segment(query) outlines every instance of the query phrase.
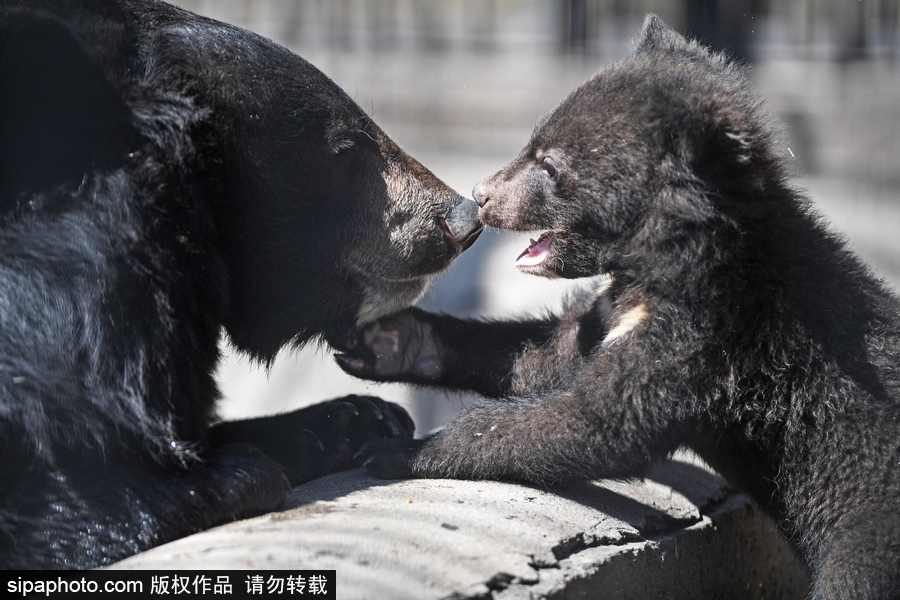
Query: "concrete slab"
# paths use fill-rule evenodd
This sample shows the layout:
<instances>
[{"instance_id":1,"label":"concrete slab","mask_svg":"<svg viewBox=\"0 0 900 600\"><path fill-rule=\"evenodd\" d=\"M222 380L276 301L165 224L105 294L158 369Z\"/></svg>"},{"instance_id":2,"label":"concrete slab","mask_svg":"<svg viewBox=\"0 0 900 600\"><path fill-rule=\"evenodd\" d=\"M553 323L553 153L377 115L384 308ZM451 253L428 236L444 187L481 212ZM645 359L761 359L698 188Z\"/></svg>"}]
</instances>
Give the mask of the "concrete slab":
<instances>
[{"instance_id":1,"label":"concrete slab","mask_svg":"<svg viewBox=\"0 0 900 600\"><path fill-rule=\"evenodd\" d=\"M608 597L623 598L804 598L807 592L805 576L782 538L746 497L729 490L722 480L696 465L675 461L658 468L647 480L636 482L599 481L570 484L549 490L508 483L437 480L382 481L358 471L339 473L294 489L280 512L223 526L152 550L114 565L112 569L336 569L340 599L495 598L499 599Z\"/></svg>"}]
</instances>

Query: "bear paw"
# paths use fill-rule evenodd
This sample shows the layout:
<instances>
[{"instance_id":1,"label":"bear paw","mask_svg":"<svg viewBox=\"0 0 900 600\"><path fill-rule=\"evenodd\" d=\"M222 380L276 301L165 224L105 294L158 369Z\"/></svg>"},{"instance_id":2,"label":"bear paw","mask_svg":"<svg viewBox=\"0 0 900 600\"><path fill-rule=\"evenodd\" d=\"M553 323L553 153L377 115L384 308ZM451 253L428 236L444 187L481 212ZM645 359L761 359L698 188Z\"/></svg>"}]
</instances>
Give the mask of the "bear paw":
<instances>
[{"instance_id":1,"label":"bear paw","mask_svg":"<svg viewBox=\"0 0 900 600\"><path fill-rule=\"evenodd\" d=\"M420 319L416 311L404 311L393 316L382 319L368 326L356 337L343 345L344 352L335 355L338 364L347 373L362 378L386 381L437 381L444 372L444 362L441 355L441 347L430 323Z\"/></svg>"}]
</instances>

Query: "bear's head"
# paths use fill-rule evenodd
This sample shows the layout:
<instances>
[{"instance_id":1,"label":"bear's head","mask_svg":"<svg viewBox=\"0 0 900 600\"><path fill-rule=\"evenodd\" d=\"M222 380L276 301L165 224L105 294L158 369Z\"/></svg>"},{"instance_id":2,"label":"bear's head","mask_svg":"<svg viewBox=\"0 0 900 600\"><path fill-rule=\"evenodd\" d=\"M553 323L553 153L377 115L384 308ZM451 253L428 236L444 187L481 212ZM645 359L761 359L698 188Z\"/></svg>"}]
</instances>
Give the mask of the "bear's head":
<instances>
[{"instance_id":1,"label":"bear's head","mask_svg":"<svg viewBox=\"0 0 900 600\"><path fill-rule=\"evenodd\" d=\"M215 22L195 21L189 31L173 30L170 34L180 50L175 56L193 58L163 71L162 78L186 70L191 99L208 111L218 176L224 197L216 215L229 281L230 304L224 324L234 344L256 356L268 360L286 343L301 344L319 334L328 340L417 302L434 276L443 270L481 233L477 204L456 193L398 146L338 85L304 59L255 34ZM172 87L171 80L155 87Z\"/></svg>"},{"instance_id":2,"label":"bear's head","mask_svg":"<svg viewBox=\"0 0 900 600\"><path fill-rule=\"evenodd\" d=\"M78 188L84 175L127 169L130 183L114 197L126 208L130 193L137 193L143 240L132 249L156 269L170 272L151 276L216 331L223 324L236 346L267 360L288 342L300 344L318 335L337 335L414 303L431 279L474 241L481 229L477 205L456 193L398 147L340 87L302 58L279 45L249 31L189 13L165 3L53 4L50 12L24 4L1 8L0 76L17 84L0 90L0 214L22 210L24 196L42 197L62 185ZM75 205L56 191L52 200L67 211ZM138 280L150 272L139 268Z\"/></svg>"},{"instance_id":3,"label":"bear's head","mask_svg":"<svg viewBox=\"0 0 900 600\"><path fill-rule=\"evenodd\" d=\"M649 239L662 245L696 227L704 227L723 218L743 218L759 209L760 190L782 178L782 169L769 133L769 123L740 66L677 34L654 15L649 15L629 57L598 72L557 106L537 127L521 153L500 171L479 183L472 192L487 226L519 231L544 231L520 255L515 264L523 271L545 276L582 277L615 271L631 261L643 260Z\"/></svg>"},{"instance_id":4,"label":"bear's head","mask_svg":"<svg viewBox=\"0 0 900 600\"><path fill-rule=\"evenodd\" d=\"M294 98L301 106L290 111L310 110L320 113L303 117L303 133L285 140L265 132L252 136L259 145L240 155L234 190L242 195L225 215L232 286L230 317L226 325L233 342L258 356L269 356L286 342L302 343L314 335L338 336L417 302L433 278L474 242L481 230L476 203L457 194L402 149L333 83L315 70L308 76L316 80L326 98L309 94ZM259 117L274 121L273 130L290 131L282 112Z\"/></svg>"}]
</instances>

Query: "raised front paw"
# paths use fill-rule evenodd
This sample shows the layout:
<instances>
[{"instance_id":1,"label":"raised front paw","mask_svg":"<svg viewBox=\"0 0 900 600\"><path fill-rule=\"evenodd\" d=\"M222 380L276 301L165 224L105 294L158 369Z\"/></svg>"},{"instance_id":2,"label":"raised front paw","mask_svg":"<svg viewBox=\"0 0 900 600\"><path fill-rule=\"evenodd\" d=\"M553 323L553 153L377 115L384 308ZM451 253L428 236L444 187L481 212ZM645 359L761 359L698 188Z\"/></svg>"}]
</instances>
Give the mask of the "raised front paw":
<instances>
[{"instance_id":1,"label":"raised front paw","mask_svg":"<svg viewBox=\"0 0 900 600\"><path fill-rule=\"evenodd\" d=\"M413 476L412 462L423 444L425 440L400 439L386 439L369 442L354 457L355 462L363 467L374 476L386 479L401 479L408 478Z\"/></svg>"},{"instance_id":2,"label":"raised front paw","mask_svg":"<svg viewBox=\"0 0 900 600\"><path fill-rule=\"evenodd\" d=\"M444 363L441 346L431 324L423 318L424 313L416 309L411 309L377 321L368 326L353 339L342 345L344 352L334 355L340 367L349 374L363 378L387 381L434 381L440 378L444 370Z\"/></svg>"}]
</instances>

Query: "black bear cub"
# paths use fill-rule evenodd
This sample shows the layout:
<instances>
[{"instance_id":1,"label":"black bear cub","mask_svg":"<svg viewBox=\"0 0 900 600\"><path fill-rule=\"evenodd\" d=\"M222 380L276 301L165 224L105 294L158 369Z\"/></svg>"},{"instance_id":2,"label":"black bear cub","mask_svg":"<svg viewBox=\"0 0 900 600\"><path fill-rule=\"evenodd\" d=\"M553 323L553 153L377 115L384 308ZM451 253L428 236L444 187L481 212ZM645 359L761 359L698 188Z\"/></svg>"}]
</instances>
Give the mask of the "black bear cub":
<instances>
[{"instance_id":1,"label":"black bear cub","mask_svg":"<svg viewBox=\"0 0 900 600\"><path fill-rule=\"evenodd\" d=\"M414 425L403 409L375 398L353 396L268 418L214 425L218 393L214 376L223 329L238 348L266 362L282 347L340 334L415 303L430 280L478 237L477 205L454 192L395 144L336 84L301 58L261 36L151 0L5 0L0 3L0 568L86 568L106 564L150 547L223 522L278 508L290 486L350 465L352 456L366 440L412 434Z\"/></svg>"},{"instance_id":2,"label":"black bear cub","mask_svg":"<svg viewBox=\"0 0 900 600\"><path fill-rule=\"evenodd\" d=\"M572 301L562 316L519 322L472 322L410 309L367 328L337 359L347 371L374 379L407 381L474 390L490 397L426 440L373 442L360 453L368 468L380 476L512 479L543 483L582 478L637 477L681 446L689 447L772 514L812 571L815 599L899 598L900 589L900 302L815 214L808 200L787 182L788 169L772 124L739 66L668 29L657 17L649 16L630 58L598 72L542 121L521 153L498 173L481 182L473 191L485 224L502 229L544 231L516 260L520 269L543 276L572 278L609 274L605 288Z\"/></svg>"}]
</instances>

